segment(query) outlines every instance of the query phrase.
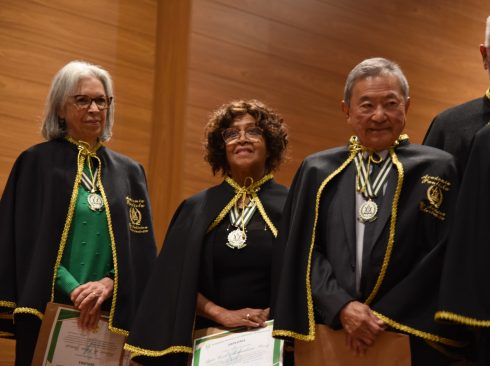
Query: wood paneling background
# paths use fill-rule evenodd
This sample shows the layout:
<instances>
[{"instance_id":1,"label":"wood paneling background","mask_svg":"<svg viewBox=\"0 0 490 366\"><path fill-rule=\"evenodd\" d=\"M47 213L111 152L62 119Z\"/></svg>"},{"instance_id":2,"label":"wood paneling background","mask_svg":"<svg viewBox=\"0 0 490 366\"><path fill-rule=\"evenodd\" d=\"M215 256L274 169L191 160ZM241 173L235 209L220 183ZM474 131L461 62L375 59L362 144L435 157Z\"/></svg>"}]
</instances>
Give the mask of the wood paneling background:
<instances>
[{"instance_id":1,"label":"wood paneling background","mask_svg":"<svg viewBox=\"0 0 490 366\"><path fill-rule=\"evenodd\" d=\"M484 37L485 19L490 13L490 3L477 0L447 2L438 0L392 1L356 0L279 0L273 1L251 0L194 0L193 5L189 76L189 91L186 127L184 177L184 194L188 195L210 184L209 170L205 163L198 159L203 128L209 111L234 98L259 98L281 113L290 127L291 159L276 176L280 182L288 185L301 160L310 153L345 143L350 135L350 131L340 110L344 81L351 68L365 58L377 56L387 57L399 63L410 81L412 102L408 117L407 131L413 142L420 143L433 116L447 107L482 95L488 84L488 76L483 69L479 49Z\"/></svg>"},{"instance_id":2,"label":"wood paneling background","mask_svg":"<svg viewBox=\"0 0 490 366\"><path fill-rule=\"evenodd\" d=\"M75 59L86 60L101 65L111 73L115 84L116 119L113 138L109 145L115 149L133 157L147 167L149 160L150 136L152 121L156 23L156 0L133 1L129 0L90 0L79 2L56 0L19 1L1 0L0 5L0 181L2 191L14 160L24 149L42 140L40 130L44 103L52 77L66 63Z\"/></svg>"},{"instance_id":3,"label":"wood paneling background","mask_svg":"<svg viewBox=\"0 0 490 366\"><path fill-rule=\"evenodd\" d=\"M88 0L81 2L62 0L0 0L0 192L2 192L12 164L21 151L42 140L39 131L45 96L54 73L71 59L83 59L102 65L114 77L116 101L116 121L110 147L141 162L147 171L158 243L160 244L173 211L182 199L219 181L221 177L213 177L202 157L203 132L209 113L220 105L234 99L259 98L282 114L290 128L290 160L276 175L278 182L288 185L301 160L310 153L345 143L351 133L340 110L345 77L352 67L364 58L378 56L390 58L399 63L409 79L412 100L407 128L413 142L420 143L433 116L445 108L482 95L488 84L488 75L483 69L478 47L483 42L486 17L490 14L490 2L478 0L415 0L411 1L339 0ZM6 354L0 346L0 362Z\"/></svg>"}]
</instances>

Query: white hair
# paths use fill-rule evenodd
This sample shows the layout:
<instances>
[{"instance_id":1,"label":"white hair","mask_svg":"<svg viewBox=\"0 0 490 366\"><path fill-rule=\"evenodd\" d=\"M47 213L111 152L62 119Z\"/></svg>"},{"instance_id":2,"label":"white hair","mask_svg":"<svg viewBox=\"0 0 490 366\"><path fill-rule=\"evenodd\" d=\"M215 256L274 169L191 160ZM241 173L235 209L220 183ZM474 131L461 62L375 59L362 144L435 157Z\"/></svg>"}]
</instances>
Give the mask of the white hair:
<instances>
[{"instance_id":1,"label":"white hair","mask_svg":"<svg viewBox=\"0 0 490 366\"><path fill-rule=\"evenodd\" d=\"M485 47L490 47L490 15L488 18L487 16L486 24L485 41Z\"/></svg>"},{"instance_id":2,"label":"white hair","mask_svg":"<svg viewBox=\"0 0 490 366\"><path fill-rule=\"evenodd\" d=\"M408 82L399 65L392 61L385 58L376 57L374 58L366 59L353 68L347 77L344 89L344 102L348 105L350 105L353 87L357 81L370 77L392 75L398 79L404 99L406 102L409 96L409 87Z\"/></svg>"},{"instance_id":3,"label":"white hair","mask_svg":"<svg viewBox=\"0 0 490 366\"><path fill-rule=\"evenodd\" d=\"M42 135L46 140L50 140L66 136L66 126L58 115L59 110L63 108L68 98L78 86L81 80L88 77L94 77L102 82L107 97L113 97L113 88L111 76L108 72L99 66L83 61L71 61L58 71L54 77L47 98L42 126ZM104 141L109 140L112 135L112 128L114 121L114 100L106 111L106 122L99 140Z\"/></svg>"}]
</instances>

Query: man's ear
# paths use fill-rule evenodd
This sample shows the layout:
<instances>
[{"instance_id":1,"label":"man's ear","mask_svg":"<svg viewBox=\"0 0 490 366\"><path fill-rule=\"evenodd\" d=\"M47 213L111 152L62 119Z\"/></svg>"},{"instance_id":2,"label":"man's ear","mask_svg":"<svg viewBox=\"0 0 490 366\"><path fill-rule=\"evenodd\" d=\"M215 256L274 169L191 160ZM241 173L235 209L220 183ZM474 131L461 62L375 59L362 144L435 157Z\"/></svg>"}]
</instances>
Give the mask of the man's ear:
<instances>
[{"instance_id":1,"label":"man's ear","mask_svg":"<svg viewBox=\"0 0 490 366\"><path fill-rule=\"evenodd\" d=\"M409 110L411 100L410 97L407 97L405 104L405 114L409 113L408 112L408 108Z\"/></svg>"},{"instance_id":2,"label":"man's ear","mask_svg":"<svg viewBox=\"0 0 490 366\"><path fill-rule=\"evenodd\" d=\"M347 104L346 104L344 100L342 100L341 103L341 108L343 113L345 114L348 119L349 116L349 108Z\"/></svg>"},{"instance_id":3,"label":"man's ear","mask_svg":"<svg viewBox=\"0 0 490 366\"><path fill-rule=\"evenodd\" d=\"M483 44L481 44L480 47L480 53L482 57L483 65L485 70L488 70L489 68L488 62L487 59L487 47Z\"/></svg>"}]
</instances>

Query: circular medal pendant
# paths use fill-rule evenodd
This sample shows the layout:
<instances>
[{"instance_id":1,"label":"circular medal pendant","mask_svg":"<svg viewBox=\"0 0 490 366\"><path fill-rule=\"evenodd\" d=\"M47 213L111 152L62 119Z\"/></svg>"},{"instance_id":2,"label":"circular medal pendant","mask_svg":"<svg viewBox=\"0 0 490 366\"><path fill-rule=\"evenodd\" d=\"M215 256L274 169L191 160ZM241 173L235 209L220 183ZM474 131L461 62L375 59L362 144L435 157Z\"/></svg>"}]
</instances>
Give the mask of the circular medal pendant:
<instances>
[{"instance_id":1,"label":"circular medal pendant","mask_svg":"<svg viewBox=\"0 0 490 366\"><path fill-rule=\"evenodd\" d=\"M229 233L227 238L228 240L229 241L225 244L229 247L233 249L241 249L245 247L247 245L246 242L247 237L245 232L238 228Z\"/></svg>"},{"instance_id":2,"label":"circular medal pendant","mask_svg":"<svg viewBox=\"0 0 490 366\"><path fill-rule=\"evenodd\" d=\"M88 204L90 209L94 211L102 211L103 207L103 201L101 196L97 193L90 193L87 198Z\"/></svg>"},{"instance_id":3,"label":"circular medal pendant","mask_svg":"<svg viewBox=\"0 0 490 366\"><path fill-rule=\"evenodd\" d=\"M359 209L359 221L363 223L370 222L372 222L376 220L376 215L378 211L378 207L376 203L371 200L365 201L367 202L362 203Z\"/></svg>"}]
</instances>

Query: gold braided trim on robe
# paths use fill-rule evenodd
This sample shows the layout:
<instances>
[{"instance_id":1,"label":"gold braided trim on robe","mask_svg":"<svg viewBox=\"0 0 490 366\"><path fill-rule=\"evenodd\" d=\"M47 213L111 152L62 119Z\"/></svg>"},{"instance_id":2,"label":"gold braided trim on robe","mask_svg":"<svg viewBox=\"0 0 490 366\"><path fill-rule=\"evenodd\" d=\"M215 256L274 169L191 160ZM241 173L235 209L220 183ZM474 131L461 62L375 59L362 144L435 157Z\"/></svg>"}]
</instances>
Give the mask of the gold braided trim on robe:
<instances>
[{"instance_id":1,"label":"gold braided trim on robe","mask_svg":"<svg viewBox=\"0 0 490 366\"><path fill-rule=\"evenodd\" d=\"M394 146L389 149L389 152L393 163L396 167L398 175L397 184L392 203L389 236L388 242L384 257L382 266L375 285L365 302L368 306L373 301L379 290L386 274L393 249L396 225L398 203L404 179L404 172L402 164L399 161L396 155ZM397 139L396 146L399 143Z\"/></svg>"},{"instance_id":2,"label":"gold braided trim on robe","mask_svg":"<svg viewBox=\"0 0 490 366\"><path fill-rule=\"evenodd\" d=\"M16 303L11 301L0 301L0 307L13 308L15 308L16 307Z\"/></svg>"},{"instance_id":3,"label":"gold braided trim on robe","mask_svg":"<svg viewBox=\"0 0 490 366\"><path fill-rule=\"evenodd\" d=\"M60 265L73 219L78 195L78 188L80 184L84 165L88 159L88 164L91 164L91 159L95 159L98 163L99 169L99 174L97 174L97 185L100 191L106 213L107 222L109 235L111 243L112 256L114 268L114 283L112 301L108 325L109 330L117 334L127 336L129 332L123 329L117 328L112 325L114 316L117 299L118 285L118 265L116 248L109 205L102 182L102 163L100 159L96 154L97 150L102 146L99 142L91 149L87 143L83 141L77 141L69 136L64 137L71 143L77 146L78 150L77 163L77 169L68 211L60 241L59 248L53 273L53 277L51 289L51 302L54 302L55 285L58 269Z\"/></svg>"},{"instance_id":4,"label":"gold braided trim on robe","mask_svg":"<svg viewBox=\"0 0 490 366\"><path fill-rule=\"evenodd\" d=\"M346 168L353 160L356 155L356 153L351 152L346 161L329 175L326 179L324 179L319 188L316 195L315 206L315 213L312 234L308 255L306 279L308 321L309 327L309 331L307 335L287 330L273 330L273 336L278 336L289 337L304 341L313 341L315 338L315 326L314 311L311 288L311 264L312 254L316 237L316 228L318 221L320 204L320 200L324 187L336 176Z\"/></svg>"},{"instance_id":5,"label":"gold braided trim on robe","mask_svg":"<svg viewBox=\"0 0 490 366\"><path fill-rule=\"evenodd\" d=\"M80 141L76 141L67 135L66 139L71 143L77 146L78 150L79 150L77 158L77 174L76 174L67 215L61 237L52 280L51 291L51 302L54 302L55 289L55 285L58 269L61 263L63 254L70 230L78 195L78 188L80 184L86 158L96 158L96 150L102 145L98 144L91 151L87 143ZM99 176L100 176L101 167L99 164ZM97 161L101 164L100 160Z\"/></svg>"},{"instance_id":6,"label":"gold braided trim on robe","mask_svg":"<svg viewBox=\"0 0 490 366\"><path fill-rule=\"evenodd\" d=\"M267 174L258 181L254 182L247 186L241 186L236 183L231 177L227 176L225 179L226 182L235 189L235 195L219 214L210 226L207 231L208 233L217 226L223 220L239 199L248 194L255 203L262 217L271 231L276 238L278 234L278 231L268 216L257 194L257 193L262 185L273 178L273 174Z\"/></svg>"},{"instance_id":7,"label":"gold braided trim on robe","mask_svg":"<svg viewBox=\"0 0 490 366\"><path fill-rule=\"evenodd\" d=\"M385 323L391 327L398 330L411 335L414 335L427 340L455 347L463 347L467 344L465 342L461 342L444 337L439 336L434 334L422 331L416 329L397 322L375 311L372 312Z\"/></svg>"},{"instance_id":8,"label":"gold braided trim on robe","mask_svg":"<svg viewBox=\"0 0 490 366\"><path fill-rule=\"evenodd\" d=\"M447 311L437 311L435 315L435 320L447 320L458 323L475 327L490 327L490 320L484 320L466 316Z\"/></svg>"},{"instance_id":9,"label":"gold braided trim on robe","mask_svg":"<svg viewBox=\"0 0 490 366\"><path fill-rule=\"evenodd\" d=\"M230 177L226 176L225 180L229 185L235 189L235 195L216 217L207 230L208 233L216 227L222 221L237 202L241 198L248 194L255 203L262 217L275 237L278 235L278 231L268 216L257 194L257 193L262 185L273 178L272 174L266 175L258 181L247 186L241 186ZM123 348L131 353L130 359L140 356L153 357L159 357L174 353L187 353L192 354L193 350L192 347L184 346L171 346L163 350L151 350L131 345L126 343Z\"/></svg>"},{"instance_id":10,"label":"gold braided trim on robe","mask_svg":"<svg viewBox=\"0 0 490 366\"><path fill-rule=\"evenodd\" d=\"M33 315L37 317L41 320L42 320L44 316L43 313L38 310L34 308L26 307L18 307L14 310L13 314L28 314Z\"/></svg>"},{"instance_id":11,"label":"gold braided trim on robe","mask_svg":"<svg viewBox=\"0 0 490 366\"><path fill-rule=\"evenodd\" d=\"M331 180L345 169L353 160L358 153L364 151L370 151L366 148L359 144L357 136L351 136L349 143L349 155L346 161L343 163L326 178L322 182L316 194L315 207L315 215L308 257L306 280L308 318L309 330L308 334L303 334L286 330L273 330L273 336L279 336L295 338L304 341L313 341L315 338L315 321L310 279L311 275L311 262L313 250L316 238L316 227L318 222L319 210L321 196L325 187ZM388 244L385 253L382 266L375 285L364 303L368 305L374 300L381 286L386 274L390 260L394 244L398 203L403 184L404 174L403 166L398 159L395 150L401 141L408 139L408 135L402 134L395 142L393 146L389 148L389 152L398 174L397 184L392 204ZM396 322L378 313L376 313L381 319L394 328L410 334L434 341L450 345L456 345L461 346L461 343L447 338L441 337L424 332Z\"/></svg>"},{"instance_id":12,"label":"gold braided trim on robe","mask_svg":"<svg viewBox=\"0 0 490 366\"><path fill-rule=\"evenodd\" d=\"M89 145L85 143L85 147L67 136L67 140L77 145L79 149L78 160L78 169L68 211L61 239L56 261L51 288L51 302L54 301L54 290L58 267L59 267L71 224L78 192L77 188L81 180L81 175L86 157L90 154L95 155L95 151L102 145L97 144L91 152L87 147ZM40 310L28 307L16 307L16 304L11 302L1 302L0 306L14 307L13 314L30 314L35 316L42 320L44 315Z\"/></svg>"},{"instance_id":13,"label":"gold braided trim on robe","mask_svg":"<svg viewBox=\"0 0 490 366\"><path fill-rule=\"evenodd\" d=\"M182 346L171 346L164 350L160 351L155 351L142 348L135 346L130 345L126 343L124 346L124 350L131 352L130 359L140 356L153 357L159 357L174 353L187 353L192 354L193 350L192 347Z\"/></svg>"}]
</instances>

